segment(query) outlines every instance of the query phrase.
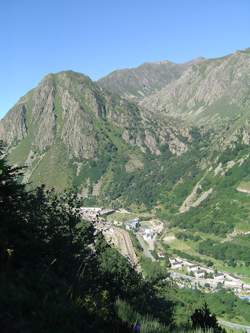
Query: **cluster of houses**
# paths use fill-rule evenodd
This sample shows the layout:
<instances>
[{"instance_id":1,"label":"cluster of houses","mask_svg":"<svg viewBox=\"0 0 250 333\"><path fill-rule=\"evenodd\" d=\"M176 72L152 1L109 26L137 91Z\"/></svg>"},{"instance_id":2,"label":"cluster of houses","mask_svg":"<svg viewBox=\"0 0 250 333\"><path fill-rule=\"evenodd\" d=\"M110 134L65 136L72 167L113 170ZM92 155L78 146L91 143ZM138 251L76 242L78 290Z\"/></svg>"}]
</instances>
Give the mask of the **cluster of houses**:
<instances>
[{"instance_id":1,"label":"cluster of houses","mask_svg":"<svg viewBox=\"0 0 250 333\"><path fill-rule=\"evenodd\" d=\"M217 272L211 268L190 262L188 260L178 257L169 259L172 271L172 277L179 283L180 287L188 284L189 286L197 288L198 287L204 287L209 290L215 290L221 287L233 290L238 295L250 295L250 284L245 284L238 278L230 274L222 272ZM102 222L106 221L104 217L117 211L113 209L106 209L99 207L81 207L80 211L82 218L95 223L97 227L100 226L103 231L107 230L110 235L114 232L111 224L105 222L105 224L98 222ZM157 226L152 225L151 227L147 226L142 226L140 221L137 217L125 222L125 228L130 231L140 234L147 243L153 248L156 235L160 233L162 229ZM157 253L159 258L164 258L165 254L161 251ZM175 271L181 271L179 273Z\"/></svg>"},{"instance_id":2,"label":"cluster of houses","mask_svg":"<svg viewBox=\"0 0 250 333\"><path fill-rule=\"evenodd\" d=\"M139 218L135 218L133 219L132 219L126 222L125 224L125 228L130 231L137 232L139 230L140 226L140 222Z\"/></svg>"},{"instance_id":3,"label":"cluster of houses","mask_svg":"<svg viewBox=\"0 0 250 333\"><path fill-rule=\"evenodd\" d=\"M154 240L155 237L157 233L157 231L152 228L146 227L142 227L140 222L139 218L135 218L131 220L130 220L125 223L125 228L130 231L137 232L139 232L145 241L148 242Z\"/></svg>"},{"instance_id":4,"label":"cluster of houses","mask_svg":"<svg viewBox=\"0 0 250 333\"><path fill-rule=\"evenodd\" d=\"M179 257L170 259L171 269L176 270L181 270L185 271L185 273L189 275L188 279L189 281L192 276L192 280L197 284L198 282L201 286L209 288L214 290L220 286L227 289L232 289L236 294L240 294L244 291L246 294L250 293L250 285L242 282L239 278L235 277L230 274L222 272L216 272L212 269L192 263L186 260Z\"/></svg>"},{"instance_id":5,"label":"cluster of houses","mask_svg":"<svg viewBox=\"0 0 250 333\"><path fill-rule=\"evenodd\" d=\"M113 209L107 209L99 207L81 207L80 209L80 213L83 219L93 222L98 222L100 218L106 216L115 212L115 210Z\"/></svg>"},{"instance_id":6,"label":"cluster of houses","mask_svg":"<svg viewBox=\"0 0 250 333\"><path fill-rule=\"evenodd\" d=\"M171 267L174 271L175 270L185 269L187 273L197 278L201 278L206 276L209 274L213 274L214 272L214 270L209 268L203 267L202 267L199 265L194 264L184 259L177 257L175 258L168 259L170 260Z\"/></svg>"}]
</instances>

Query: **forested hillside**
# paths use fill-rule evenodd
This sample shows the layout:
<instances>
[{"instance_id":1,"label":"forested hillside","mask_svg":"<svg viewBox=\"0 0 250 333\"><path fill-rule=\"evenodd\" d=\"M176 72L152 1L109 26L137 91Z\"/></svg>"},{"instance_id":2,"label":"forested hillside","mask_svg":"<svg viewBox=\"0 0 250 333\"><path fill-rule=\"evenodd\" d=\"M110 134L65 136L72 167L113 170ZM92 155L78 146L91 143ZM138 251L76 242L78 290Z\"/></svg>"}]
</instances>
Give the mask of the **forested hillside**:
<instances>
[{"instance_id":1,"label":"forested hillside","mask_svg":"<svg viewBox=\"0 0 250 333\"><path fill-rule=\"evenodd\" d=\"M102 235L94 230L93 226L81 219L77 208L81 204L74 193L66 192L59 195L52 191L47 191L41 186L29 192L19 181L22 170L8 165L4 157L0 158L0 199L1 235L0 239L1 255L0 259L1 275L0 283L1 289L1 311L0 320L2 332L132 332L136 322L141 328L141 332L165 332L178 329L190 330L201 327L212 328L217 332L222 332L215 317L207 322L203 320L211 311L205 307L198 311L196 306L204 304L200 294L191 294L187 291L180 292L172 282L166 279L167 273L159 269L146 279L132 268L126 259L106 243ZM248 304L235 298L232 294L222 294L219 298L208 298L209 305L220 315L225 311L236 317L238 312L248 321L249 317ZM224 300L226 296L238 307L224 309ZM190 309L189 297L195 297L196 301Z\"/></svg>"}]
</instances>

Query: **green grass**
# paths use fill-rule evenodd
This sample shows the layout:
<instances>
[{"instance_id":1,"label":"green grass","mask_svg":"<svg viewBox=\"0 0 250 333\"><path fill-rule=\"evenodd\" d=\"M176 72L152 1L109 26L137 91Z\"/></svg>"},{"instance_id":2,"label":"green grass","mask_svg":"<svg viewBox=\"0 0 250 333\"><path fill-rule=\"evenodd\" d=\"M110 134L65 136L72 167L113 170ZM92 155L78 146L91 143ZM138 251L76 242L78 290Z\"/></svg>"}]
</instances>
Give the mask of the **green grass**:
<instances>
[{"instance_id":1,"label":"green grass","mask_svg":"<svg viewBox=\"0 0 250 333\"><path fill-rule=\"evenodd\" d=\"M166 333L169 331L168 327L161 323L150 315L142 315L137 312L127 303L121 300L117 300L116 305L116 310L119 318L124 322L129 323L132 327L136 322L140 323L140 332L145 333Z\"/></svg>"},{"instance_id":2,"label":"green grass","mask_svg":"<svg viewBox=\"0 0 250 333\"><path fill-rule=\"evenodd\" d=\"M46 151L45 155L40 162L37 167L33 172L30 180L36 184L46 184L49 188L54 187L56 190L61 191L67 188L71 187L72 183L73 175L70 165L69 161L67 157L66 151L63 145L54 145Z\"/></svg>"},{"instance_id":3,"label":"green grass","mask_svg":"<svg viewBox=\"0 0 250 333\"><path fill-rule=\"evenodd\" d=\"M32 141L30 136L26 136L15 148L14 147L11 151L8 156L8 159L12 165L13 164L24 165L25 162L28 156L31 149Z\"/></svg>"}]
</instances>

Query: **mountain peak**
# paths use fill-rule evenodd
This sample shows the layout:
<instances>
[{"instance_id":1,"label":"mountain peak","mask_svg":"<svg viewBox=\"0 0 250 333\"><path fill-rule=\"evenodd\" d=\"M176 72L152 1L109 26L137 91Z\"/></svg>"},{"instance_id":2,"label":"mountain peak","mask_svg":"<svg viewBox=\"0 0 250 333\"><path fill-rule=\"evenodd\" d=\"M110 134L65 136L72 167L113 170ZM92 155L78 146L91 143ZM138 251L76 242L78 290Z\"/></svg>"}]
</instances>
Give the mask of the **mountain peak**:
<instances>
[{"instance_id":1,"label":"mountain peak","mask_svg":"<svg viewBox=\"0 0 250 333\"><path fill-rule=\"evenodd\" d=\"M169 153L179 155L187 150L188 130L180 134L179 128L168 120L156 125L153 115L147 114L134 103L118 96L108 92L86 76L72 71L63 71L58 73L51 73L45 76L37 86L10 110L0 123L0 139L4 140L11 149L10 158L12 162L28 166L29 174L25 180L35 179L36 183L49 183L56 187L65 188L77 178L82 168L89 174L90 161L100 162L98 174L100 176L105 173L105 165L109 163L111 156L119 152L124 160L128 159L128 154L139 155L148 152L154 155L162 155L161 147L166 146ZM57 182L57 172L60 176L61 180ZM87 179L82 182L86 185ZM101 159L105 157L105 162ZM142 165L139 160L138 165ZM88 170L84 169L84 165Z\"/></svg>"},{"instance_id":2,"label":"mountain peak","mask_svg":"<svg viewBox=\"0 0 250 333\"><path fill-rule=\"evenodd\" d=\"M137 100L150 94L155 91L160 89L167 84L172 81L178 78L182 73L185 68L181 65L176 64L167 60L165 61L151 62L147 62L137 67L123 70L117 70L102 78L97 83L102 87L114 93L119 94L124 97Z\"/></svg>"},{"instance_id":3,"label":"mountain peak","mask_svg":"<svg viewBox=\"0 0 250 333\"><path fill-rule=\"evenodd\" d=\"M201 57L197 57L191 60L184 63L186 65L192 64L196 64L204 61L207 60L205 57L199 56Z\"/></svg>"},{"instance_id":4,"label":"mountain peak","mask_svg":"<svg viewBox=\"0 0 250 333\"><path fill-rule=\"evenodd\" d=\"M50 73L44 76L41 82L45 82L59 80L77 80L80 82L86 82L90 83L93 82L90 77L82 73L71 70L66 70L57 72L53 73Z\"/></svg>"}]
</instances>

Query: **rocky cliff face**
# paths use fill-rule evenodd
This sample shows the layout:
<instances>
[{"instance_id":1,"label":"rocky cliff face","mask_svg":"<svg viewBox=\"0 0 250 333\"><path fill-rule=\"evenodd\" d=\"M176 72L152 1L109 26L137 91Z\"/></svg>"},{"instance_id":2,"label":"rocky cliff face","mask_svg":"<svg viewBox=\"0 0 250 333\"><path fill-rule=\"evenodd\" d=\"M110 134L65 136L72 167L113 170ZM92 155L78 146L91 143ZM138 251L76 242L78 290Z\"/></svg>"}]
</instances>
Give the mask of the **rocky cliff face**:
<instances>
[{"instance_id":1,"label":"rocky cliff face","mask_svg":"<svg viewBox=\"0 0 250 333\"><path fill-rule=\"evenodd\" d=\"M199 63L196 63L191 66L176 80L171 82L159 91L143 99L141 105L156 112L186 119L208 125L212 124L219 119L227 119L231 120L234 116L239 116L241 111L250 106L250 101L249 97L250 91L250 50L244 50L222 58L205 60Z\"/></svg>"},{"instance_id":2,"label":"rocky cliff face","mask_svg":"<svg viewBox=\"0 0 250 333\"><path fill-rule=\"evenodd\" d=\"M4 118L0 123L0 138L11 148L10 159L14 162L28 165L30 176L36 172L38 177L46 178L43 163L54 168L61 158L68 160L68 167L72 172L71 178L80 173L73 170L69 164L82 163L98 159L100 163L103 155L107 154L106 148L117 150L121 147L128 146L123 150L138 149L144 154L148 152L154 155L162 155L161 146L166 145L172 154L180 155L188 149L188 142L191 138L188 130L181 134L181 127L176 125L169 119L165 119L162 124L158 124L150 114L145 113L143 109L135 104L109 92L93 82L87 77L81 74L72 72L63 72L47 75L38 86L20 100L16 105ZM45 162L47 158L51 161Z\"/></svg>"},{"instance_id":3,"label":"rocky cliff face","mask_svg":"<svg viewBox=\"0 0 250 333\"><path fill-rule=\"evenodd\" d=\"M27 134L26 118L26 114L27 110L26 109L25 104L19 103L16 107L12 108L6 116L0 123L0 139L1 137L3 141L9 145L13 143L16 143L24 138Z\"/></svg>"},{"instance_id":4,"label":"rocky cliff face","mask_svg":"<svg viewBox=\"0 0 250 333\"><path fill-rule=\"evenodd\" d=\"M23 98L6 116L1 122L1 128L0 137L10 145L22 140L27 135L32 136L32 145L42 152L55 143L56 139L60 139L65 145L74 157L81 159L83 158L90 159L94 157L98 145L96 140L95 133L98 129L96 126L98 122L108 121L113 125L120 128L122 132L122 138L128 143L140 147L144 152L147 147L153 153L159 154L158 143L163 144L168 144L175 140L177 145L180 143L180 147L179 152L186 149L186 145L177 138L178 128L173 128L172 123L164 130L156 125L153 129L151 122L136 105L117 96L114 97L109 93L101 89L88 78L80 74L69 72L63 72L58 74L46 76L41 82L37 88L33 90L31 95ZM146 128L151 126L151 132Z\"/></svg>"}]
</instances>

